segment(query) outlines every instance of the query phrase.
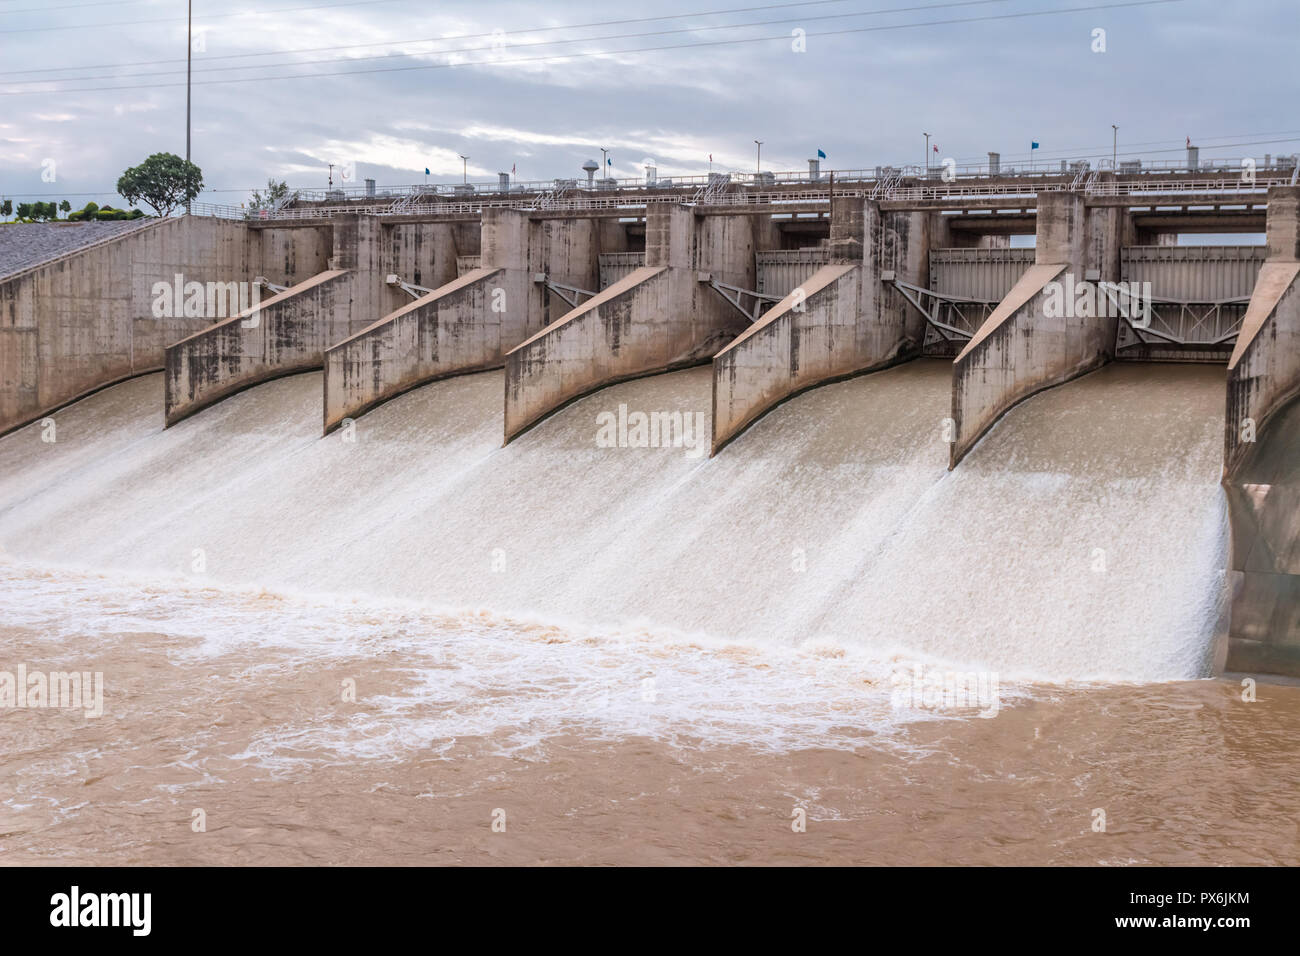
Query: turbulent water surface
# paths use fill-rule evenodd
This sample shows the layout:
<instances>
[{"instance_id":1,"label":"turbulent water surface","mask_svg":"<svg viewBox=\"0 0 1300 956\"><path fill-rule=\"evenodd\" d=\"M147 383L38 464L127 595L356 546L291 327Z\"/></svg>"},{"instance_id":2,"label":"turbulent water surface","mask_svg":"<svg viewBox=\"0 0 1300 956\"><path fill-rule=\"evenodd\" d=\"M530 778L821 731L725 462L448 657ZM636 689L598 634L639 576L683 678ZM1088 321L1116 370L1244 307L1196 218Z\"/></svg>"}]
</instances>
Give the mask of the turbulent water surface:
<instances>
[{"instance_id":1,"label":"turbulent water surface","mask_svg":"<svg viewBox=\"0 0 1300 956\"><path fill-rule=\"evenodd\" d=\"M707 426L711 374L704 368L622 384L581 400L503 448L500 372L468 376L417 389L321 439L319 374L297 375L244 392L164 432L158 375L106 390L0 442L0 624L9 652L0 668L103 673L103 717L31 706L6 713L0 847L14 860L333 862L364 859L639 860L869 860L914 862L1189 861L1295 859L1296 841L1255 839L1251 811L1279 823L1298 769L1270 746L1300 723L1300 696L1283 686L1248 704L1235 683L1208 680L1221 626L1226 524L1221 488L1222 369L1115 365L1019 405L952 474L945 469L950 366L924 360L810 392L778 408L712 460L698 448L600 447L601 413L699 412ZM899 687L956 673L982 694L965 702ZM1093 839L1088 813L1110 800L1121 840ZM790 843L793 806L823 824L820 839ZM492 842L492 810L518 814L518 840ZM421 819L441 837L413 844L398 835L401 818ZM1248 794L1236 777L1273 759L1274 776ZM1186 760L1211 761L1201 785L1186 788ZM200 837L190 825L195 808L220 821Z\"/></svg>"}]
</instances>

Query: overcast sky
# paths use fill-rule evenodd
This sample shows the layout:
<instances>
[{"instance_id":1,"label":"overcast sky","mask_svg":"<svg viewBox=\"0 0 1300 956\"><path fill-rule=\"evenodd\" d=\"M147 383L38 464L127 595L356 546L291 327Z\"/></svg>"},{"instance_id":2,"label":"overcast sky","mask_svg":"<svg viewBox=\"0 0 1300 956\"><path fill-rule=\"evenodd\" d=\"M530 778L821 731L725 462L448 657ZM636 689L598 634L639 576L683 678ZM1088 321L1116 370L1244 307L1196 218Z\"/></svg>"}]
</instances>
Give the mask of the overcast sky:
<instances>
[{"instance_id":1,"label":"overcast sky","mask_svg":"<svg viewBox=\"0 0 1300 956\"><path fill-rule=\"evenodd\" d=\"M707 172L711 152L715 170L754 169L756 139L763 140L763 169L800 169L821 148L827 169L924 162L924 131L940 149L932 158L976 162L998 149L1005 165L1024 162L1036 140L1039 158L1110 157L1113 123L1119 125L1119 156L1180 161L1189 135L1206 159L1300 152L1296 59L1300 38L1300 0L1184 0L1138 5L1082 0L845 0L780 4L759 0L661 0L657 2L539 3L301 0L196 0L192 156L204 173L207 201L239 203L270 176L300 187L325 187L329 162L349 166L383 186L432 181L459 182L466 153L470 180L485 181L515 166L520 179L582 177L581 163L609 149L614 176L643 176L645 159L655 159L661 176ZM0 0L0 196L120 203L113 187L123 169L160 150L185 154L185 3L180 0ZM865 30L943 20L969 22Z\"/></svg>"}]
</instances>

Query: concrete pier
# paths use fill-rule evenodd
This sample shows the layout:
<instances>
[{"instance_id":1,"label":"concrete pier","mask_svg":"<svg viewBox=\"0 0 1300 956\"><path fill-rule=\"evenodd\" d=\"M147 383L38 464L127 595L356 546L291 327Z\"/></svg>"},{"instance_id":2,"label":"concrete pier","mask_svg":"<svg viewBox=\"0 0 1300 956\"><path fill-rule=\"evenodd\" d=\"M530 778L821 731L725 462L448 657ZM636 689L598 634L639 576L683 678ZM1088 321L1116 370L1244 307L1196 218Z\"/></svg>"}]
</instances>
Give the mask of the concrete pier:
<instances>
[{"instance_id":1,"label":"concrete pier","mask_svg":"<svg viewBox=\"0 0 1300 956\"><path fill-rule=\"evenodd\" d=\"M489 208L482 217L479 266L456 278L454 270L442 285L325 350L324 429L327 434L347 418L354 417L410 389L447 376L502 366L506 352L545 326L549 317L569 311L571 307L548 283L594 291L599 285L599 256L602 251L627 251L626 231L607 219L547 216L529 211Z\"/></svg>"},{"instance_id":2,"label":"concrete pier","mask_svg":"<svg viewBox=\"0 0 1300 956\"><path fill-rule=\"evenodd\" d=\"M750 290L756 285L755 252L779 246L779 234L770 217L710 210L707 214L688 206L664 203L646 209L646 264L544 328L506 355L505 438L507 442L572 400L615 382L705 362L749 325L748 319L706 284L709 278Z\"/></svg>"},{"instance_id":3,"label":"concrete pier","mask_svg":"<svg viewBox=\"0 0 1300 956\"><path fill-rule=\"evenodd\" d=\"M129 377L163 368L165 346L211 324L208 315L187 315L185 309L157 308L160 286L197 282L201 284L241 282L262 274L276 283L291 284L325 269L329 248L319 229L281 226L261 228L228 220L188 217L156 221L0 279L0 434L26 424L83 395Z\"/></svg>"},{"instance_id":4,"label":"concrete pier","mask_svg":"<svg viewBox=\"0 0 1300 956\"><path fill-rule=\"evenodd\" d=\"M166 428L240 390L282 376L321 367L324 344L333 329L346 328L352 309L354 274L344 270L328 270L256 306L169 346L166 350L164 423Z\"/></svg>"},{"instance_id":5,"label":"concrete pier","mask_svg":"<svg viewBox=\"0 0 1300 956\"><path fill-rule=\"evenodd\" d=\"M357 325L375 314L387 312L395 294L384 285L380 274L382 225L377 217L353 216L333 221L333 250L329 269L255 306L166 347L164 424L168 427L235 392L279 376L322 367L324 348L354 331Z\"/></svg>"},{"instance_id":6,"label":"concrete pier","mask_svg":"<svg viewBox=\"0 0 1300 956\"><path fill-rule=\"evenodd\" d=\"M1228 367L1225 424L1224 485L1228 500L1232 545L1228 571L1232 602L1226 668L1237 671L1262 671L1300 677L1300 347L1300 187L1274 187L1269 194L1267 229L1269 257L1263 265Z\"/></svg>"},{"instance_id":7,"label":"concrete pier","mask_svg":"<svg viewBox=\"0 0 1300 956\"><path fill-rule=\"evenodd\" d=\"M954 440L950 446L950 468L957 464L991 426L1016 403L1045 388L1057 385L1102 365L1113 355L1117 318L1094 314L1097 309L1077 308L1072 291L1097 281L1114 282L1119 279L1120 211L1114 208L1087 208L1082 192L1044 192L1038 196L1035 262L955 359L952 410ZM1048 283L1060 282L1065 292L1052 302Z\"/></svg>"},{"instance_id":8,"label":"concrete pier","mask_svg":"<svg viewBox=\"0 0 1300 956\"><path fill-rule=\"evenodd\" d=\"M882 272L891 271L907 281L923 286L928 280L929 216L922 212L883 212L877 202L846 197L834 203L828 249L835 263L823 267L714 357L712 454L717 452L773 406L807 389L852 375L885 367L916 354L921 341L922 321L893 287L881 283Z\"/></svg>"}]
</instances>

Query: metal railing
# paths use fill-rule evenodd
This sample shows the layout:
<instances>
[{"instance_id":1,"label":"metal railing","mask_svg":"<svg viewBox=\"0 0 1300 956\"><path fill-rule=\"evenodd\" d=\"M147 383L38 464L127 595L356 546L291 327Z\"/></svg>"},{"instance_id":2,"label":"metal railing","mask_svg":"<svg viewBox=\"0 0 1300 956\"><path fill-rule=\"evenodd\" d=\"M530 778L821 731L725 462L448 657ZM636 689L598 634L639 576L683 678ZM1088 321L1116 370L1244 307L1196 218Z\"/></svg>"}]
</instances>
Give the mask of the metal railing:
<instances>
[{"instance_id":1,"label":"metal railing","mask_svg":"<svg viewBox=\"0 0 1300 956\"><path fill-rule=\"evenodd\" d=\"M253 221L318 219L350 214L393 215L474 215L486 208L545 209L549 211L640 210L657 201L713 206L750 206L762 204L826 202L833 180L836 194L906 202L1004 198L1011 201L1033 197L1039 193L1081 189L1091 196L1110 197L1205 193L1255 195L1264 193L1271 186L1295 183L1300 165L1283 163L1249 172L1233 167L1193 170L1181 167L1112 173L1081 164L1063 174L1059 169L1017 170L1002 169L993 177L985 170L975 174L959 173L945 181L942 168L897 167L823 172L815 180L808 174L714 174L708 177L686 177L675 180L673 187L648 190L641 180L617 180L617 187L591 188L568 181L537 183L537 190L522 193L523 183L504 191L494 189L472 194L463 186L404 187L364 196L373 202L340 201L315 205L311 190L301 191L291 205L251 209L232 205L193 203L192 214Z\"/></svg>"},{"instance_id":2,"label":"metal railing","mask_svg":"<svg viewBox=\"0 0 1300 956\"><path fill-rule=\"evenodd\" d=\"M810 171L761 171L721 170L705 174L663 177L652 180L634 177L601 179L590 182L583 179L516 180L503 185L498 181L478 181L471 183L432 183L388 186L371 191L368 185L358 185L297 189L300 200L306 202L329 202L372 198L389 200L420 196L462 198L467 194L504 196L542 193L571 188L586 192L596 192L678 188L706 188L724 176L734 185L751 186L826 184L832 176L838 182L874 182L896 173L925 180L940 178L946 168L959 179L1034 178L1086 175L1094 171L1114 171L1111 159L1082 158L1062 160L1032 160L1014 164L957 164L949 168L940 163L931 166L887 164L849 169ZM1242 159L1238 157L1230 159L1206 159L1191 167L1185 160L1162 161L1124 160L1119 163L1120 173L1135 172L1150 175L1183 175L1201 173L1242 173ZM1288 176L1300 167L1295 156L1275 156L1269 163L1256 164L1256 171L1285 171Z\"/></svg>"},{"instance_id":3,"label":"metal railing","mask_svg":"<svg viewBox=\"0 0 1300 956\"><path fill-rule=\"evenodd\" d=\"M190 205L190 214L194 215L220 218L244 220L258 217L256 212L237 206L225 204L216 204L195 202ZM270 210L261 210L267 214L263 218L270 217ZM181 212L185 211L182 206Z\"/></svg>"},{"instance_id":4,"label":"metal railing","mask_svg":"<svg viewBox=\"0 0 1300 956\"><path fill-rule=\"evenodd\" d=\"M1252 182L1243 177L1240 170L1234 170L1231 175L1216 179L1184 179L1172 181L1123 179L1107 182L1097 182L1090 186L1090 194L1098 196L1121 196L1147 194L1198 193L1264 193L1272 186L1289 184L1290 177L1254 175Z\"/></svg>"}]
</instances>

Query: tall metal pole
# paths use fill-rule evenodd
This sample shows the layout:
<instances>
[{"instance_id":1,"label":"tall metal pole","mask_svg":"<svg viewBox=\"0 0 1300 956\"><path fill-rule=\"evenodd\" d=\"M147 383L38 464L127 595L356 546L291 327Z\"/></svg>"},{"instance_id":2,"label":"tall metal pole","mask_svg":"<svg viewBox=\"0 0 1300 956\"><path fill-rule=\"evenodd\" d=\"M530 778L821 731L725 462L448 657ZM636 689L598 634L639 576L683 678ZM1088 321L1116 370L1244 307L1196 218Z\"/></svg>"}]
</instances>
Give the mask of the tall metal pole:
<instances>
[{"instance_id":1,"label":"tall metal pole","mask_svg":"<svg viewBox=\"0 0 1300 956\"><path fill-rule=\"evenodd\" d=\"M191 84L192 36L192 0L187 0L187 68L186 101L186 159L187 165L191 160ZM186 214L191 213L191 204L187 200L186 207Z\"/></svg>"},{"instance_id":2,"label":"tall metal pole","mask_svg":"<svg viewBox=\"0 0 1300 956\"><path fill-rule=\"evenodd\" d=\"M929 144L930 134L927 132L923 134L925 138L925 178L929 179L929 157L930 153L929 148Z\"/></svg>"},{"instance_id":3,"label":"tall metal pole","mask_svg":"<svg viewBox=\"0 0 1300 956\"><path fill-rule=\"evenodd\" d=\"M467 184L467 161L469 157L465 155L459 155L463 162L463 184Z\"/></svg>"},{"instance_id":4,"label":"tall metal pole","mask_svg":"<svg viewBox=\"0 0 1300 956\"><path fill-rule=\"evenodd\" d=\"M1116 169L1117 153L1117 134L1118 126L1112 123L1113 136L1112 172Z\"/></svg>"},{"instance_id":5,"label":"tall metal pole","mask_svg":"<svg viewBox=\"0 0 1300 956\"><path fill-rule=\"evenodd\" d=\"M762 141L754 140L757 146L756 165L756 173L761 174L761 149Z\"/></svg>"}]
</instances>

